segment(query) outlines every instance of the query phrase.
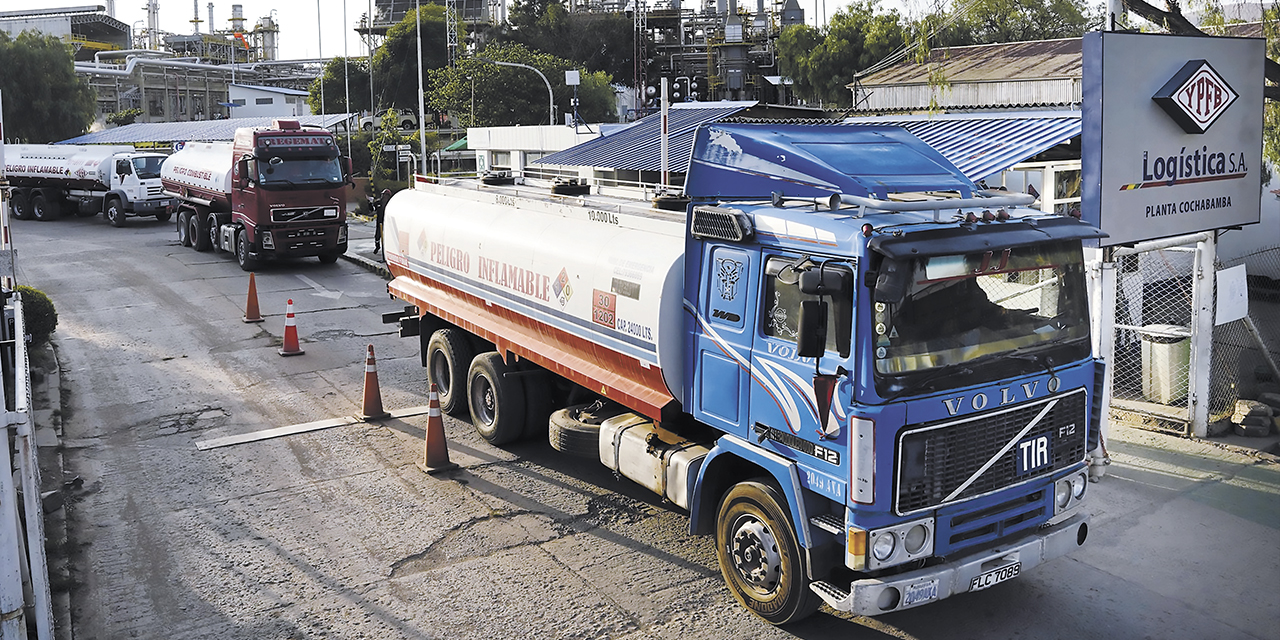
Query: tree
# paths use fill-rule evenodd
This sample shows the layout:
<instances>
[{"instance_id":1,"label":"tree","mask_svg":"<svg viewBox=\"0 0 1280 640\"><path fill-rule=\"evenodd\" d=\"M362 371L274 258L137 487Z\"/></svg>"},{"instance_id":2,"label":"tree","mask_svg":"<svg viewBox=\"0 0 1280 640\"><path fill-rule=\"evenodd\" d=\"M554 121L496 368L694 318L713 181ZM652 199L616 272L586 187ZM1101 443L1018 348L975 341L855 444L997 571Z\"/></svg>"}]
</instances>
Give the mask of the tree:
<instances>
[{"instance_id":1,"label":"tree","mask_svg":"<svg viewBox=\"0 0 1280 640\"><path fill-rule=\"evenodd\" d=\"M634 83L634 22L624 13L568 12L561 0L531 0L525 3L517 2L520 12L513 11L510 28L500 35L499 41L520 43L530 49L540 51L572 61L585 68L606 72L616 81L626 84ZM540 10L540 14L535 16L530 12Z\"/></svg>"},{"instance_id":2,"label":"tree","mask_svg":"<svg viewBox=\"0 0 1280 640\"><path fill-rule=\"evenodd\" d=\"M1102 20L1101 8L1092 12L1082 0L978 0L960 18L957 30L970 32L974 44L1038 41L1082 36L1085 32L1098 27Z\"/></svg>"},{"instance_id":3,"label":"tree","mask_svg":"<svg viewBox=\"0 0 1280 640\"><path fill-rule=\"evenodd\" d=\"M96 95L90 86L76 76L71 49L58 38L25 31L15 39L0 30L0 69L21 71L0 73L0 89L3 93L6 138L38 143L55 142L83 134L94 120L96 109Z\"/></svg>"},{"instance_id":4,"label":"tree","mask_svg":"<svg viewBox=\"0 0 1280 640\"><path fill-rule=\"evenodd\" d=\"M878 14L876 0L856 0L832 16L826 30L820 31L807 27L793 26L783 32L778 45L780 68L792 78L797 94L804 98L848 106L851 97L846 85L853 80L856 72L874 64L902 46L905 36L901 19L896 10Z\"/></svg>"},{"instance_id":5,"label":"tree","mask_svg":"<svg viewBox=\"0 0 1280 640\"><path fill-rule=\"evenodd\" d=\"M810 81L810 54L823 40L823 35L817 28L804 24L795 24L782 29L776 44L780 74L792 78L794 94L806 99L816 99L817 95L814 86Z\"/></svg>"},{"instance_id":6,"label":"tree","mask_svg":"<svg viewBox=\"0 0 1280 640\"><path fill-rule=\"evenodd\" d=\"M501 43L488 46L477 57L459 60L454 66L431 70L430 108L452 113L466 126L498 126L547 124L548 120L548 97L545 84L532 70L495 65L478 58L529 65L538 69L551 84L557 113L570 112L573 89L564 83L564 70L580 70L581 84L578 89L580 115L585 122L610 122L615 120L615 101L609 74L599 71L591 72L582 70L573 62L544 53L532 51L520 44Z\"/></svg>"},{"instance_id":7,"label":"tree","mask_svg":"<svg viewBox=\"0 0 1280 640\"><path fill-rule=\"evenodd\" d=\"M322 76L313 81L309 88L308 105L313 113L357 113L372 109L370 104L368 60L363 58L351 58L335 57L326 64ZM348 87L350 91L351 101L350 105L346 103ZM322 85L324 102L323 109L321 103Z\"/></svg>"},{"instance_id":8,"label":"tree","mask_svg":"<svg viewBox=\"0 0 1280 640\"><path fill-rule=\"evenodd\" d=\"M420 141L418 135L407 135L395 127L384 127L379 129L366 146L371 159L370 169L371 183L375 194L386 188L402 189L409 186L410 169L398 166L398 151L384 151L388 148L395 149L406 144L415 156L422 157L428 156L438 148L438 134L433 131L426 132L426 152L420 155ZM381 116L387 121L394 121L396 115L393 109L389 109ZM416 170L425 173L427 168L423 167Z\"/></svg>"},{"instance_id":9,"label":"tree","mask_svg":"<svg viewBox=\"0 0 1280 640\"><path fill-rule=\"evenodd\" d=\"M373 107L378 110L390 107L407 108L417 112L419 103L418 90L417 35L418 21L421 21L422 51L422 64L425 90L425 77L429 71L446 66L448 62L445 10L443 6L434 4L424 4L419 11L409 11L401 21L389 29L386 40L375 54L373 64L375 79L375 86L379 88L378 104Z\"/></svg>"}]
</instances>

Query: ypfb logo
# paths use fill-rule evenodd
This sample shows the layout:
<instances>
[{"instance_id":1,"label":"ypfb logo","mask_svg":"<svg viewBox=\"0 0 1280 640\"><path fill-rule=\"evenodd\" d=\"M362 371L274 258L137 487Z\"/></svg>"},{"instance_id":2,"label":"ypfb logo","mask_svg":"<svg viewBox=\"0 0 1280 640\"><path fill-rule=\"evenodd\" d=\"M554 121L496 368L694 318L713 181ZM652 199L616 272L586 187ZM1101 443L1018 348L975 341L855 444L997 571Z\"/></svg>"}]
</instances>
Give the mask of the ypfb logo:
<instances>
[{"instance_id":1,"label":"ypfb logo","mask_svg":"<svg viewBox=\"0 0 1280 640\"><path fill-rule=\"evenodd\" d=\"M1237 94L1206 60L1192 60L1185 64L1152 98L1176 122L1188 133L1197 134L1204 133L1230 106L1238 98Z\"/></svg>"}]
</instances>

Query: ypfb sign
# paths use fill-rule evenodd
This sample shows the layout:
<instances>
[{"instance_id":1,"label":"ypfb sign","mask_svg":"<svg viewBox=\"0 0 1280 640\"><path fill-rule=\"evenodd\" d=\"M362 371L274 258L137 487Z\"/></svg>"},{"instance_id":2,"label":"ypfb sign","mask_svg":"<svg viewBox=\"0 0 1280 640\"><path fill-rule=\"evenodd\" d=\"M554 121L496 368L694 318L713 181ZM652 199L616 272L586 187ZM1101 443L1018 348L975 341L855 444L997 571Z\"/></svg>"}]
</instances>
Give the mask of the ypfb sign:
<instances>
[{"instance_id":1,"label":"ypfb sign","mask_svg":"<svg viewBox=\"0 0 1280 640\"><path fill-rule=\"evenodd\" d=\"M1084 217L1110 234L1103 244L1116 245L1259 222L1261 195L1261 140L1264 43L1262 39L1194 37L1106 32L1086 34L1084 41L1084 90L1082 148L1084 181L1082 188Z\"/></svg>"}]
</instances>

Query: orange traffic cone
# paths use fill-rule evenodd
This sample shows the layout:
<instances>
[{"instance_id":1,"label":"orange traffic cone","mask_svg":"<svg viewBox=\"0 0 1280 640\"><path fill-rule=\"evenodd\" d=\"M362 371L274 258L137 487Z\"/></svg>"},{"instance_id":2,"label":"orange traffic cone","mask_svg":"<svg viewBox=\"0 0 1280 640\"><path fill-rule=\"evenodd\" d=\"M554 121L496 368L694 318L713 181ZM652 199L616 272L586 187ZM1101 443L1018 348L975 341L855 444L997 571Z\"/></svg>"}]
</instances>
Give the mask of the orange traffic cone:
<instances>
[{"instance_id":1,"label":"orange traffic cone","mask_svg":"<svg viewBox=\"0 0 1280 640\"><path fill-rule=\"evenodd\" d=\"M297 332L292 299L288 299L285 323L284 342L278 353L283 356L289 356L300 355L306 352L300 348Z\"/></svg>"},{"instance_id":2,"label":"orange traffic cone","mask_svg":"<svg viewBox=\"0 0 1280 640\"><path fill-rule=\"evenodd\" d=\"M246 308L242 321L246 323L254 323L263 322L264 318L260 314L258 298L256 288L255 275L251 271L249 281Z\"/></svg>"},{"instance_id":3,"label":"orange traffic cone","mask_svg":"<svg viewBox=\"0 0 1280 640\"><path fill-rule=\"evenodd\" d=\"M373 345L368 345L365 367L364 390L362 417L365 421L387 417L389 413L384 410L381 399Z\"/></svg>"},{"instance_id":4,"label":"orange traffic cone","mask_svg":"<svg viewBox=\"0 0 1280 640\"><path fill-rule=\"evenodd\" d=\"M432 474L455 468L457 464L450 461L444 433L444 427L440 410L438 389L435 383L431 383L429 398L428 424L425 430L424 447L424 455L418 466L426 472Z\"/></svg>"}]
</instances>

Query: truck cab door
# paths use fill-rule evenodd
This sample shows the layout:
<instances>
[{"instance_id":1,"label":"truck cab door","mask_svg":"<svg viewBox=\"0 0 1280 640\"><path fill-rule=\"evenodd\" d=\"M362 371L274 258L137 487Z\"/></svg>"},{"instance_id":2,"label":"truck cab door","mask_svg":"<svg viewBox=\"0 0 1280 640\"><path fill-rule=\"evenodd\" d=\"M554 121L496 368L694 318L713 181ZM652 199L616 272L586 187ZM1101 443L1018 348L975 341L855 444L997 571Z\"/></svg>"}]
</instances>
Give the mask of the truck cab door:
<instances>
[{"instance_id":1,"label":"truck cab door","mask_svg":"<svg viewBox=\"0 0 1280 640\"><path fill-rule=\"evenodd\" d=\"M759 253L737 247L708 244L701 254L701 263L698 267L697 299L694 303L693 357L692 398L689 404L690 413L703 422L725 432L745 437L749 430L747 418L750 383L750 360L756 328L755 306L756 291L760 280Z\"/></svg>"}]
</instances>

